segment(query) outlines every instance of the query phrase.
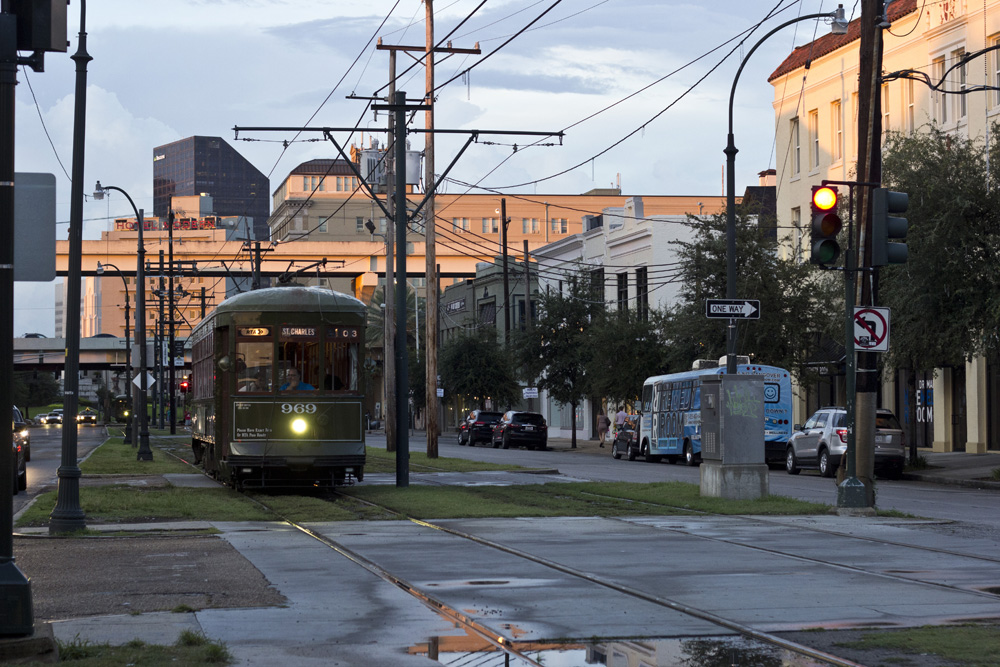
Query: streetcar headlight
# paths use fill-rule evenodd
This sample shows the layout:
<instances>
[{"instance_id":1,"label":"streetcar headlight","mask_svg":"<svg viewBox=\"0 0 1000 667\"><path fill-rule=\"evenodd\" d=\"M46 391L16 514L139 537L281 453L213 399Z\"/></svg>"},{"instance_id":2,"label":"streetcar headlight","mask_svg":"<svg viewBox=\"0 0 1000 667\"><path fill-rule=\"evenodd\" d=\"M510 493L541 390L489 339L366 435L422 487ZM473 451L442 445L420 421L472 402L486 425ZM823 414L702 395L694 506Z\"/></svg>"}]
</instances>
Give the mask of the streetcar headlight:
<instances>
[{"instance_id":1,"label":"streetcar headlight","mask_svg":"<svg viewBox=\"0 0 1000 667\"><path fill-rule=\"evenodd\" d=\"M305 419L301 418L297 418L292 421L291 426L293 432L297 434L302 434L306 432L307 428L307 423Z\"/></svg>"}]
</instances>

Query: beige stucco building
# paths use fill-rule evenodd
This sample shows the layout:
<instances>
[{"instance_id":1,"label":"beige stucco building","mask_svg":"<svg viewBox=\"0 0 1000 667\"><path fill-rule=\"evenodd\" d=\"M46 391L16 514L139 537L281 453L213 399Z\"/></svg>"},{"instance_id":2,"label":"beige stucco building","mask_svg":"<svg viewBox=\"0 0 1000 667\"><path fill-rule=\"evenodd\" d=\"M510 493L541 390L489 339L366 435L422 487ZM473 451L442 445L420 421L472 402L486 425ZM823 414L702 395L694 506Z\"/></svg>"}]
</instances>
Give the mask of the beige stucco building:
<instances>
[{"instance_id":1,"label":"beige stucco building","mask_svg":"<svg viewBox=\"0 0 1000 667\"><path fill-rule=\"evenodd\" d=\"M859 37L859 21L853 21L846 35L826 35L796 49L771 75L776 119L778 228L785 255L808 261L810 187L824 180L854 180L858 146L857 132ZM979 358L957 368L900 370L885 379L880 404L895 411L918 444L939 451L983 452L1000 448L1000 360ZM988 0L978 5L959 0L926 3L913 0L895 0L887 9L892 27L884 31L883 74L908 69L926 73L933 81L947 79L947 90L957 91L978 85L1000 86L1000 51L992 51L946 74L964 55L1000 44L1000 0ZM946 131L974 139L985 138L987 125L1000 120L1000 90L961 95L935 93L922 82L898 78L879 84L882 128L916 133L932 121ZM809 405L803 397L796 420L816 404Z\"/></svg>"}]
</instances>

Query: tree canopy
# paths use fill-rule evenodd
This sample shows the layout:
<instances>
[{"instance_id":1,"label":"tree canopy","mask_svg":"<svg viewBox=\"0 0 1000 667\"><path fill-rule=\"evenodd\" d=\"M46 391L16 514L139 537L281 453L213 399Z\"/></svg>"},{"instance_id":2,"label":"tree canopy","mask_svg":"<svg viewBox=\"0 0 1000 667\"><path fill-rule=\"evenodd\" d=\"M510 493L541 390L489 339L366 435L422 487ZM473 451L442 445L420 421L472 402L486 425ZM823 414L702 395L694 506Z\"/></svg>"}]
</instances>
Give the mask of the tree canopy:
<instances>
[{"instance_id":1,"label":"tree canopy","mask_svg":"<svg viewBox=\"0 0 1000 667\"><path fill-rule=\"evenodd\" d=\"M495 331L460 336L447 342L442 346L439 357L439 367L442 383L447 393L468 398L481 408L485 408L485 401L490 398L497 409L502 409L515 403L519 395L519 389L513 363L508 353L496 340Z\"/></svg>"},{"instance_id":2,"label":"tree canopy","mask_svg":"<svg viewBox=\"0 0 1000 667\"><path fill-rule=\"evenodd\" d=\"M992 171L988 170L984 141L943 133L939 128L931 126L924 132L909 135L890 133L883 151L883 186L909 194L907 245L910 252L907 263L881 268L878 304L892 308L892 336L889 361L900 367L924 369L961 364L972 356L997 351L1000 320L1000 181L995 174L1000 152L993 148ZM992 127L993 146L999 137L996 124Z\"/></svg>"}]
</instances>

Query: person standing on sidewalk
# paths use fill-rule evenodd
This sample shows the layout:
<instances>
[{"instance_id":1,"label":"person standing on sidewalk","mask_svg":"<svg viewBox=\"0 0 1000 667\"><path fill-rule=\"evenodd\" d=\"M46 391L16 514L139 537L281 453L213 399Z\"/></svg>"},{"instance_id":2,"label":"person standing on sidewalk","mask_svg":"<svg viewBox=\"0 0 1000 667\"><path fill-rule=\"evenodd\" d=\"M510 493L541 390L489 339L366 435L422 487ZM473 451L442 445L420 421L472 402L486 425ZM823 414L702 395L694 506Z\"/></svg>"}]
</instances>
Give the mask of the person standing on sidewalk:
<instances>
[{"instance_id":1,"label":"person standing on sidewalk","mask_svg":"<svg viewBox=\"0 0 1000 667\"><path fill-rule=\"evenodd\" d=\"M627 419L627 415L623 405L616 414L615 425L615 435L622 430L624 426Z\"/></svg>"},{"instance_id":2,"label":"person standing on sidewalk","mask_svg":"<svg viewBox=\"0 0 1000 667\"><path fill-rule=\"evenodd\" d=\"M600 445L599 445L602 449L605 443L608 431L611 423L609 418L602 409L597 418L597 427Z\"/></svg>"}]
</instances>

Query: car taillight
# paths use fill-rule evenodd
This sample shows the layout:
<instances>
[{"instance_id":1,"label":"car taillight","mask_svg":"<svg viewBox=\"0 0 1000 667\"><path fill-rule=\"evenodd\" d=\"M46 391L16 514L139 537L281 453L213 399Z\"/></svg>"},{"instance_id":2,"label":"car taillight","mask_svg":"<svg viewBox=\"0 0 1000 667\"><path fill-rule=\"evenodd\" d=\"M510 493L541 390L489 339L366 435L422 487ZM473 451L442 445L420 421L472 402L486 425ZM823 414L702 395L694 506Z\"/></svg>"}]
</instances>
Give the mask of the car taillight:
<instances>
[{"instance_id":1,"label":"car taillight","mask_svg":"<svg viewBox=\"0 0 1000 667\"><path fill-rule=\"evenodd\" d=\"M837 429L836 433L842 442L846 444L847 442L847 430L845 429Z\"/></svg>"},{"instance_id":2,"label":"car taillight","mask_svg":"<svg viewBox=\"0 0 1000 667\"><path fill-rule=\"evenodd\" d=\"M473 424L476 426L482 426L486 425L486 423L481 421L478 421Z\"/></svg>"}]
</instances>

